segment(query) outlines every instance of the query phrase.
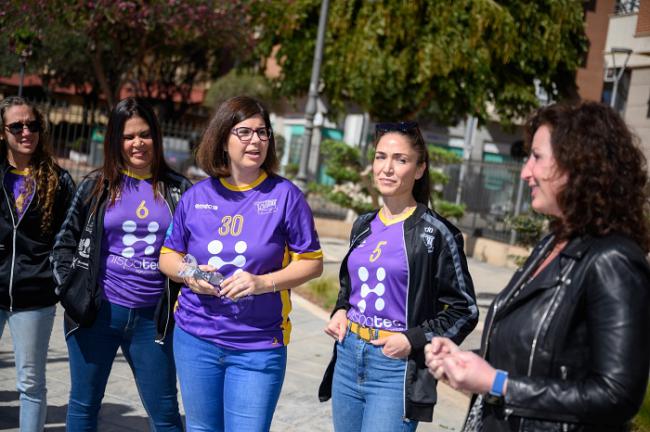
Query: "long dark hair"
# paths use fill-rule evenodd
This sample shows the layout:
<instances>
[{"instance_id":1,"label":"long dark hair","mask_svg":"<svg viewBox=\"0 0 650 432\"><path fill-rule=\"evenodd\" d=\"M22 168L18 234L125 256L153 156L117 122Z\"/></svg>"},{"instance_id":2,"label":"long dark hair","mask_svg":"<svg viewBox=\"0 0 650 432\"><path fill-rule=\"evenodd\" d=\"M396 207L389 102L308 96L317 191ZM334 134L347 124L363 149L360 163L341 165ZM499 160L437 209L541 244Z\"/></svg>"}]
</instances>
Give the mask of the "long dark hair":
<instances>
[{"instance_id":1,"label":"long dark hair","mask_svg":"<svg viewBox=\"0 0 650 432\"><path fill-rule=\"evenodd\" d=\"M416 202L420 203L428 207L430 203L431 191L431 187L429 171L429 156L426 144L417 123L412 121L408 122L386 123L377 123L374 145L375 149L382 136L388 133L395 133L399 134L405 138L416 152L418 156L417 165L424 163L425 167L423 175L418 179L416 179L412 189L412 194Z\"/></svg>"},{"instance_id":2,"label":"long dark hair","mask_svg":"<svg viewBox=\"0 0 650 432\"><path fill-rule=\"evenodd\" d=\"M225 149L231 134L232 128L237 124L256 115L260 115L263 119L266 127L271 128L269 113L262 103L248 96L237 96L225 101L219 106L205 132L198 148L196 157L197 163L208 175L215 177L227 177L231 175L227 156ZM274 134L270 135L266 158L260 167L270 175L274 175L277 171L279 163L276 154Z\"/></svg>"},{"instance_id":3,"label":"long dark hair","mask_svg":"<svg viewBox=\"0 0 650 432\"><path fill-rule=\"evenodd\" d=\"M558 193L557 201L564 218L552 221L551 229L560 240L583 235L602 236L612 233L619 233L634 239L646 252L650 251L650 230L647 162L634 137L621 117L610 107L600 103L586 102L577 105L556 104L537 110L526 124L526 142L529 148L536 131L543 125L550 129L552 150L559 172L567 175L568 179L564 188Z\"/></svg>"},{"instance_id":4,"label":"long dark hair","mask_svg":"<svg viewBox=\"0 0 650 432\"><path fill-rule=\"evenodd\" d=\"M145 101L139 98L129 97L120 101L111 111L104 140L104 163L100 170L99 179L91 196L99 198L106 183L108 187L110 205L114 204L122 185L122 178L121 171L128 168L125 161L122 149L124 128L126 121L134 117L140 117L148 124L153 142L153 158L151 166L152 180L155 198L159 196L159 182L165 172L171 171L164 158L161 128L152 107Z\"/></svg>"},{"instance_id":5,"label":"long dark hair","mask_svg":"<svg viewBox=\"0 0 650 432\"><path fill-rule=\"evenodd\" d=\"M35 105L21 97L13 96L3 99L0 103L0 157L6 158L8 153L8 147L5 141L5 113L9 108L17 106L27 106L32 112L36 120L40 125L39 138L35 151L31 156L29 164L30 170L29 175L35 182L27 181L25 185L26 188L24 192L27 196L31 195L34 185L36 189L36 194L42 214L41 229L46 233L51 233L56 191L59 185L58 175L53 156L53 151L50 139L49 126L45 118Z\"/></svg>"}]
</instances>

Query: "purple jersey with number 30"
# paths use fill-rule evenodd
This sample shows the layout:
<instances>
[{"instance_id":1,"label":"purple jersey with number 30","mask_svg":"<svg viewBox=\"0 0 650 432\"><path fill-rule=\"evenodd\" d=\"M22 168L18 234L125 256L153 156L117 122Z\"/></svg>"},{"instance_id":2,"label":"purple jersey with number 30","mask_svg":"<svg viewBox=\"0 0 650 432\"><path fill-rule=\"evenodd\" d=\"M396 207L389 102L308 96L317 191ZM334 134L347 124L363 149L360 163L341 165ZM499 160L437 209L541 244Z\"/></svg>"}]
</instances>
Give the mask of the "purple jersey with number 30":
<instances>
[{"instance_id":1,"label":"purple jersey with number 30","mask_svg":"<svg viewBox=\"0 0 650 432\"><path fill-rule=\"evenodd\" d=\"M292 259L321 259L322 255L311 212L301 192L290 181L278 176L269 177L264 172L255 182L245 187L236 187L219 178L208 178L196 184L183 195L177 208L164 246L180 253L193 255L199 264L213 264L226 278L242 270L259 276L281 269ZM257 350L283 346L288 343L291 327L288 315L291 309L289 290L247 297L235 302L213 296L197 294L183 285L175 311L176 323L186 332L227 348Z\"/></svg>"}]
</instances>

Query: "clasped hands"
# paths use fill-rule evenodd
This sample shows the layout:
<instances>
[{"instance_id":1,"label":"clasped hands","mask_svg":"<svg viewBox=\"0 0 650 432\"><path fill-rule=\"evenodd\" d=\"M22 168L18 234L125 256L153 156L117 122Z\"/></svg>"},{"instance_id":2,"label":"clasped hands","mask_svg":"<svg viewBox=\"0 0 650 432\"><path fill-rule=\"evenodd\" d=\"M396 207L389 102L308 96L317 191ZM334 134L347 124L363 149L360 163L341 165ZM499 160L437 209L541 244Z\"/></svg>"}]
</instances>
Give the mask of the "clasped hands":
<instances>
[{"instance_id":1,"label":"clasped hands","mask_svg":"<svg viewBox=\"0 0 650 432\"><path fill-rule=\"evenodd\" d=\"M443 382L456 390L467 393L484 394L489 392L496 375L496 370L484 359L473 352L461 350L454 342L447 338L439 337L434 337L431 342L425 346L425 361L430 373L438 380Z\"/></svg>"},{"instance_id":2,"label":"clasped hands","mask_svg":"<svg viewBox=\"0 0 650 432\"><path fill-rule=\"evenodd\" d=\"M206 281L190 277L184 278L184 282L192 291L198 294L212 295L219 297L225 297L231 300L236 301L246 296L255 295L273 291L272 285L269 287L265 280L259 276L249 273L245 271L241 271L227 278L221 283L220 287L215 287ZM208 272L213 272L217 270L214 266L208 265L198 265L199 269Z\"/></svg>"}]
</instances>

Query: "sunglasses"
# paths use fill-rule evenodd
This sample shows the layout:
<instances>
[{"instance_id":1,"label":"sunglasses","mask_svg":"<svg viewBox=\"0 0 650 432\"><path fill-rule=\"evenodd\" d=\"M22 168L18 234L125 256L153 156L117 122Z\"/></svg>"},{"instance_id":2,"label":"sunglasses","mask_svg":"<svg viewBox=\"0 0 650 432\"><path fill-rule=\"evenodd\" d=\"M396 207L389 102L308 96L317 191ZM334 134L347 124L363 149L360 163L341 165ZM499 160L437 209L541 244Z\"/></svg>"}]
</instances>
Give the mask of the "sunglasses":
<instances>
[{"instance_id":1,"label":"sunglasses","mask_svg":"<svg viewBox=\"0 0 650 432\"><path fill-rule=\"evenodd\" d=\"M20 122L16 122L9 124L5 126L10 133L14 135L18 135L22 133L25 127L32 133L36 133L41 131L41 125L38 120L34 120L26 123Z\"/></svg>"},{"instance_id":2,"label":"sunglasses","mask_svg":"<svg viewBox=\"0 0 650 432\"><path fill-rule=\"evenodd\" d=\"M265 141L269 140L272 134L272 130L270 128L264 127L256 129L245 127L240 127L232 130L232 133L238 137L241 141L245 142L249 141L253 138L253 134L256 133L260 140Z\"/></svg>"},{"instance_id":3,"label":"sunglasses","mask_svg":"<svg viewBox=\"0 0 650 432\"><path fill-rule=\"evenodd\" d=\"M378 123L375 127L375 131L376 137L380 137L384 134L391 132L398 132L406 134L412 133L418 131L419 127L417 122L409 121L404 121L400 122L390 122Z\"/></svg>"}]
</instances>

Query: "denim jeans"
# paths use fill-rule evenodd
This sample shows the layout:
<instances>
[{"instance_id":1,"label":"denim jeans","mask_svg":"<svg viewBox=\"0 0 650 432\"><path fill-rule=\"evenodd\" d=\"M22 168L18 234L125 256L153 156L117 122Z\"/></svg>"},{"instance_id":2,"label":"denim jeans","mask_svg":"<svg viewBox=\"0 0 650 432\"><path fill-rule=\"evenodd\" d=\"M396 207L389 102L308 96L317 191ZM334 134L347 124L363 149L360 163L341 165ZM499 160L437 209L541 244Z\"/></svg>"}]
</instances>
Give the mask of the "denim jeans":
<instances>
[{"instance_id":1,"label":"denim jeans","mask_svg":"<svg viewBox=\"0 0 650 432\"><path fill-rule=\"evenodd\" d=\"M16 387L20 395L20 432L39 432L43 430L47 412L46 387L46 366L48 346L55 315L55 306L30 310L9 312L0 308L0 338L8 321L14 349L17 379Z\"/></svg>"},{"instance_id":2,"label":"denim jeans","mask_svg":"<svg viewBox=\"0 0 650 432\"><path fill-rule=\"evenodd\" d=\"M417 422L404 418L404 384L406 360L389 358L382 353L382 347L369 344L348 330L342 343L337 343L337 356L332 387L332 413L335 432L409 432L417 430Z\"/></svg>"},{"instance_id":3,"label":"denim jeans","mask_svg":"<svg viewBox=\"0 0 650 432\"><path fill-rule=\"evenodd\" d=\"M114 304L104 299L96 320L90 328L79 328L67 337L70 364L71 388L66 422L68 431L97 431L98 415L112 365L119 346L133 372L139 394L145 409L149 416L150 427L152 431L182 431L182 424L179 412L171 334L162 345L155 342L156 328L153 318L155 307L139 308L128 308Z\"/></svg>"},{"instance_id":4,"label":"denim jeans","mask_svg":"<svg viewBox=\"0 0 650 432\"><path fill-rule=\"evenodd\" d=\"M235 350L222 348L208 341L196 337L184 331L177 326L174 332L174 354L177 366L182 398L186 416L186 427L188 432L201 431L218 432L269 431L285 375L287 354L286 347L264 350Z\"/></svg>"}]
</instances>

